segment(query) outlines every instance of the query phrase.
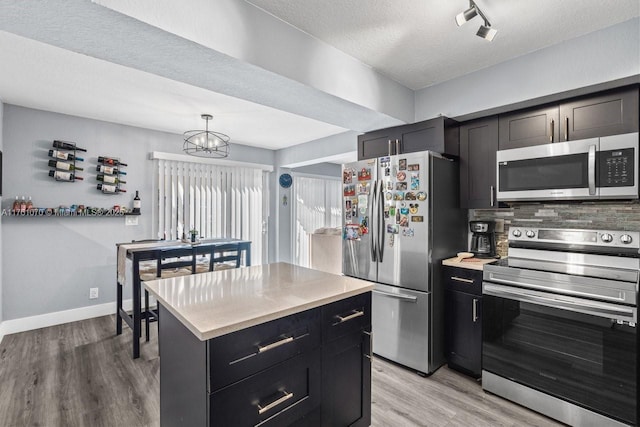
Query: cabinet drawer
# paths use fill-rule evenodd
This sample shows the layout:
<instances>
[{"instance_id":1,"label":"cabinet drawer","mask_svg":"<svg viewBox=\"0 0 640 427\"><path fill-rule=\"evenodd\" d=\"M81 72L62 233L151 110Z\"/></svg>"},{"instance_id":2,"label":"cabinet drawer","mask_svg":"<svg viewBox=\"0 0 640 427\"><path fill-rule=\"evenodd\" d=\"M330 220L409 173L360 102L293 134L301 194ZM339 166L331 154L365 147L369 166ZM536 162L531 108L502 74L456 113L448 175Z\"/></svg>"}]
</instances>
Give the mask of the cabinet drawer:
<instances>
[{"instance_id":1,"label":"cabinet drawer","mask_svg":"<svg viewBox=\"0 0 640 427\"><path fill-rule=\"evenodd\" d=\"M445 287L445 289L459 291L475 295L482 295L482 271L448 266L443 266L443 276Z\"/></svg>"},{"instance_id":2,"label":"cabinet drawer","mask_svg":"<svg viewBox=\"0 0 640 427\"><path fill-rule=\"evenodd\" d=\"M371 324L371 292L367 292L356 296L332 303L322 308L323 341L327 342L347 334L361 330L368 329Z\"/></svg>"},{"instance_id":3,"label":"cabinet drawer","mask_svg":"<svg viewBox=\"0 0 640 427\"><path fill-rule=\"evenodd\" d=\"M252 327L230 334L215 338L209 341L210 369L210 391L214 391L241 379L309 350L319 347L321 341L320 324L321 309L317 308L299 313Z\"/></svg>"},{"instance_id":4,"label":"cabinet drawer","mask_svg":"<svg viewBox=\"0 0 640 427\"><path fill-rule=\"evenodd\" d=\"M250 426L283 426L291 424L313 410L320 404L321 390L320 350L298 356L288 361L279 364L237 383L216 392L210 395L210 427L233 426L237 427Z\"/></svg>"}]
</instances>

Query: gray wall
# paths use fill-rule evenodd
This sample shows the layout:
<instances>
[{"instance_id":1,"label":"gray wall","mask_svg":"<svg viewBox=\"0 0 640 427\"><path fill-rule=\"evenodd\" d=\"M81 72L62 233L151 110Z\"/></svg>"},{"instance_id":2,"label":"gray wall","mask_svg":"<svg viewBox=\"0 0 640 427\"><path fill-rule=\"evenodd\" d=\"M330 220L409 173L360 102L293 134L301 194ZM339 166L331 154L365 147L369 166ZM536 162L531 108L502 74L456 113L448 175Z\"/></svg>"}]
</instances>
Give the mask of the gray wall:
<instances>
[{"instance_id":1,"label":"gray wall","mask_svg":"<svg viewBox=\"0 0 640 427\"><path fill-rule=\"evenodd\" d=\"M15 196L31 196L35 206L44 207L77 204L105 207L117 204L131 207L135 190L139 190L142 201L142 213L137 226L125 226L124 218L110 217L42 218L3 217L2 222L2 260L5 267L2 272L4 320L8 320L115 301L116 243L152 237L151 194L152 161L147 159L150 151L180 152L182 145L181 135L172 134L9 105L4 106L4 135L3 208L9 208ZM83 164L85 171L80 173L84 181L74 183L56 182L48 176L47 154L54 138L78 142L78 146L88 149ZM121 157L127 164L127 193L122 195L104 195L96 190L95 169L98 155ZM268 164L274 160L274 151L235 145L231 148L230 159L255 163ZM99 287L100 299L88 300L89 287Z\"/></svg>"},{"instance_id":2,"label":"gray wall","mask_svg":"<svg viewBox=\"0 0 640 427\"><path fill-rule=\"evenodd\" d=\"M416 92L416 121L432 118L442 114L449 117L454 117L578 88L636 75L640 73L640 18L635 18L623 23L548 47L502 63Z\"/></svg>"}]
</instances>

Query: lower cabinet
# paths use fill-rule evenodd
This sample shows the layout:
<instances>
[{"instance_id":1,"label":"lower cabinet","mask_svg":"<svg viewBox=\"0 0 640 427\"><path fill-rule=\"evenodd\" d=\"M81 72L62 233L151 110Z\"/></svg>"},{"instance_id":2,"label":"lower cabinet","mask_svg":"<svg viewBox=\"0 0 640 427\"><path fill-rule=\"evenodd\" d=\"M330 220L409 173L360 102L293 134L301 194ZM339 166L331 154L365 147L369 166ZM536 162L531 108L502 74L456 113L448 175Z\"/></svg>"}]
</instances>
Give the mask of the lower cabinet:
<instances>
[{"instance_id":1,"label":"lower cabinet","mask_svg":"<svg viewBox=\"0 0 640 427\"><path fill-rule=\"evenodd\" d=\"M449 366L475 377L481 377L482 331L482 271L472 270L461 268L444 266L445 290L445 355Z\"/></svg>"},{"instance_id":2,"label":"lower cabinet","mask_svg":"<svg viewBox=\"0 0 640 427\"><path fill-rule=\"evenodd\" d=\"M330 427L335 426L369 426L371 422L370 408L371 404L371 334L368 330L350 334L325 345L323 349L322 410L322 426Z\"/></svg>"},{"instance_id":3,"label":"lower cabinet","mask_svg":"<svg viewBox=\"0 0 640 427\"><path fill-rule=\"evenodd\" d=\"M371 419L371 293L369 292L202 342L160 304L159 327L161 426L265 426L332 426L369 426Z\"/></svg>"}]
</instances>

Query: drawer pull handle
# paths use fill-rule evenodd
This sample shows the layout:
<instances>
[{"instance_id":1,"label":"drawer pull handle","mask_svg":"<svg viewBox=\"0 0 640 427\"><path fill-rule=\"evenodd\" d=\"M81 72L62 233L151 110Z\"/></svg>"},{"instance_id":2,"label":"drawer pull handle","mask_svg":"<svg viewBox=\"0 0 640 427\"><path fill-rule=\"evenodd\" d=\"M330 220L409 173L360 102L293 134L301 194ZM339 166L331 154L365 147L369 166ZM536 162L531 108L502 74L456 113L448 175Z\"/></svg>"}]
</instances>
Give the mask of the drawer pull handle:
<instances>
[{"instance_id":1,"label":"drawer pull handle","mask_svg":"<svg viewBox=\"0 0 640 427\"><path fill-rule=\"evenodd\" d=\"M450 278L455 281L467 283L474 283L474 280L472 279L461 278L456 276L451 276Z\"/></svg>"},{"instance_id":2,"label":"drawer pull handle","mask_svg":"<svg viewBox=\"0 0 640 427\"><path fill-rule=\"evenodd\" d=\"M280 346L294 341L294 337L288 337L270 344L265 346L262 346L258 345L258 353L262 353L271 350Z\"/></svg>"},{"instance_id":3,"label":"drawer pull handle","mask_svg":"<svg viewBox=\"0 0 640 427\"><path fill-rule=\"evenodd\" d=\"M263 407L260 403L257 404L258 412L259 416L266 412L281 404L290 399L293 398L294 394L292 393L287 393L287 392L283 390L282 392L283 394L284 395Z\"/></svg>"},{"instance_id":4,"label":"drawer pull handle","mask_svg":"<svg viewBox=\"0 0 640 427\"><path fill-rule=\"evenodd\" d=\"M338 322L334 323L334 326L364 315L364 310L358 310L349 315L343 317L343 316L338 315L334 316L338 319Z\"/></svg>"}]
</instances>

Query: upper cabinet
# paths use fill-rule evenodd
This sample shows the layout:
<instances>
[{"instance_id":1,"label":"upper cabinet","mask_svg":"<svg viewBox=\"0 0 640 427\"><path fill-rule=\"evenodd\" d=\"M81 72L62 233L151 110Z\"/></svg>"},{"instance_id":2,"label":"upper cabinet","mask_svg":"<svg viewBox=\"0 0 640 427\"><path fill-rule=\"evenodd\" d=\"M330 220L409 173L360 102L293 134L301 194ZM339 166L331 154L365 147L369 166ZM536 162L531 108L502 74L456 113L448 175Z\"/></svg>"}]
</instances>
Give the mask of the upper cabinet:
<instances>
[{"instance_id":1,"label":"upper cabinet","mask_svg":"<svg viewBox=\"0 0 640 427\"><path fill-rule=\"evenodd\" d=\"M595 95L590 95L565 101L559 104L499 115L499 150L530 146L634 132L639 130L639 102L638 87L634 86L610 91Z\"/></svg>"},{"instance_id":2,"label":"upper cabinet","mask_svg":"<svg viewBox=\"0 0 640 427\"><path fill-rule=\"evenodd\" d=\"M433 119L411 124L373 131L358 136L358 160L368 159L386 156L427 150L452 155L458 155L458 131L457 122L444 116Z\"/></svg>"},{"instance_id":3,"label":"upper cabinet","mask_svg":"<svg viewBox=\"0 0 640 427\"><path fill-rule=\"evenodd\" d=\"M471 209L493 208L497 206L495 188L496 190L496 153L498 149L498 118L494 116L467 122L460 126L460 187L461 207Z\"/></svg>"},{"instance_id":4,"label":"upper cabinet","mask_svg":"<svg viewBox=\"0 0 640 427\"><path fill-rule=\"evenodd\" d=\"M560 104L560 141L566 141L575 140L633 132L637 132L639 128L639 103L638 86L631 88L607 92L600 95L580 98L573 101Z\"/></svg>"},{"instance_id":5,"label":"upper cabinet","mask_svg":"<svg viewBox=\"0 0 640 427\"><path fill-rule=\"evenodd\" d=\"M552 107L538 108L522 112L508 113L499 116L499 148L500 150L552 143L559 141L558 134L559 109L557 105Z\"/></svg>"}]
</instances>

